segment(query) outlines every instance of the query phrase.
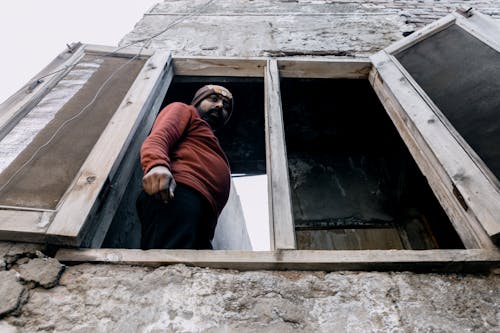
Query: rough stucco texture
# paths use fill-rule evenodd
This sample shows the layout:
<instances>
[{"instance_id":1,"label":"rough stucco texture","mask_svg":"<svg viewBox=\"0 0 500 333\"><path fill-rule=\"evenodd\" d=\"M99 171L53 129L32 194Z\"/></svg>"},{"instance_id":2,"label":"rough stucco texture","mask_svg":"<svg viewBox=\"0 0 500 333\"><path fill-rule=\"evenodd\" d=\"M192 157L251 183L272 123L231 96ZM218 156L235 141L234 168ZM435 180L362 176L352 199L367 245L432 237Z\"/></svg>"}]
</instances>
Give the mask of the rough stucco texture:
<instances>
[{"instance_id":1,"label":"rough stucco texture","mask_svg":"<svg viewBox=\"0 0 500 333\"><path fill-rule=\"evenodd\" d=\"M459 5L466 5L499 20L500 8L496 0L474 0L468 1L446 0L437 1L427 0L374 0L370 1L358 0L283 0L279 1L259 0L248 1L238 0L175 0L160 3L151 9L135 27L121 42L122 46L158 35L151 42L148 48L162 48L172 51L174 55L241 56L291 56L300 55L339 56L369 56L408 34L455 10Z\"/></svg>"},{"instance_id":2,"label":"rough stucco texture","mask_svg":"<svg viewBox=\"0 0 500 333\"><path fill-rule=\"evenodd\" d=\"M149 269L139 267L86 264L67 268L58 286L49 290L38 288L32 290L29 303L25 305L19 317L8 317L3 325L25 332L205 332L452 332L498 332L500 285L497 277L401 273L311 272L242 272L194 268L178 265Z\"/></svg>"}]
</instances>

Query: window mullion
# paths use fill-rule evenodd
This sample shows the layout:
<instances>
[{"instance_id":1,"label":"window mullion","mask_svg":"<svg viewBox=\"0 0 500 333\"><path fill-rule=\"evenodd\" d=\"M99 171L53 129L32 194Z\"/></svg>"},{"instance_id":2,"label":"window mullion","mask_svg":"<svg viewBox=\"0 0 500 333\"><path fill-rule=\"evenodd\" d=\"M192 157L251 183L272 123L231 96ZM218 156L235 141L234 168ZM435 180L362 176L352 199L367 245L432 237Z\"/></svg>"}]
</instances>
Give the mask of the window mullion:
<instances>
[{"instance_id":1,"label":"window mullion","mask_svg":"<svg viewBox=\"0 0 500 333\"><path fill-rule=\"evenodd\" d=\"M270 215L271 249L295 249L296 247L289 180L284 131L278 67L276 59L268 59L264 75L265 95L267 166L269 195L270 201Z\"/></svg>"}]
</instances>

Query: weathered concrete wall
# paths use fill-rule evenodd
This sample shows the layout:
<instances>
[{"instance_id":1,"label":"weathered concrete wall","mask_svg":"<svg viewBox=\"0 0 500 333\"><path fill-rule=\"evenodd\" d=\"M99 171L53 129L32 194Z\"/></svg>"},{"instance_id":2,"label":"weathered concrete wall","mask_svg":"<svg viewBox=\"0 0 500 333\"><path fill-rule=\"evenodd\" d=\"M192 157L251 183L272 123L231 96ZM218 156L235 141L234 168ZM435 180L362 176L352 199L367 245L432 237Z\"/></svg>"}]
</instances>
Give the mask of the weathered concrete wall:
<instances>
[{"instance_id":1,"label":"weathered concrete wall","mask_svg":"<svg viewBox=\"0 0 500 333\"><path fill-rule=\"evenodd\" d=\"M15 266L8 271L0 271L2 282L0 299L2 310L9 294L10 303L26 303L22 309L0 321L1 332L187 332L442 332L499 332L500 280L498 276L418 274L411 273L347 272L332 273L318 272L266 272L262 271L242 272L194 268L178 265L154 269L142 267L85 264L67 268L55 288L47 289L40 286L31 289L23 280L24 273L20 269L20 281L16 282ZM59 274L60 268L54 265L51 269L53 278ZM31 276L29 280L42 280L41 276ZM29 265L39 259L29 259L25 266Z\"/></svg>"},{"instance_id":2,"label":"weathered concrete wall","mask_svg":"<svg viewBox=\"0 0 500 333\"><path fill-rule=\"evenodd\" d=\"M165 48L177 55L242 56L283 56L306 55L335 56L368 56L417 29L453 11L460 5L467 5L496 18L500 18L500 7L497 1L493 0L458 1L454 0L374 0L370 1L358 0L283 0L279 1L259 0L238 1L228 0L211 1L207 0L179 0L163 2L152 8L128 35L122 40L121 46L155 35L168 28L166 32L159 35L151 42L150 48Z\"/></svg>"},{"instance_id":3,"label":"weathered concrete wall","mask_svg":"<svg viewBox=\"0 0 500 333\"><path fill-rule=\"evenodd\" d=\"M406 272L383 273L373 272L241 272L191 268L181 265L157 268L86 264L65 268L36 250L51 254L45 246L28 246L0 242L0 332L299 332L500 332L500 278L495 275L418 274ZM500 14L497 0L467 1L433 1L427 0L381 1L263 1L223 0L206 2L206 1L167 1L153 8L123 40L122 45L150 36L173 24L170 30L153 41L150 46L170 49L181 55L258 55L369 55L409 32L451 11L459 4L465 3L497 18ZM200 9L199 16L187 14Z\"/></svg>"}]
</instances>

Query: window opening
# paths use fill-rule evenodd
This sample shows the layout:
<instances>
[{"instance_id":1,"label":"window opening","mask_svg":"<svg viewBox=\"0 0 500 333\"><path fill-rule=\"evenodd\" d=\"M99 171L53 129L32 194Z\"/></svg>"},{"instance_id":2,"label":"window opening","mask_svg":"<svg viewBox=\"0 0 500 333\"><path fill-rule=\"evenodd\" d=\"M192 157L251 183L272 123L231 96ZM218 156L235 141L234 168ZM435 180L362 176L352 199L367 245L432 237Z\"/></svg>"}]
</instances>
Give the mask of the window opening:
<instances>
[{"instance_id":1,"label":"window opening","mask_svg":"<svg viewBox=\"0 0 500 333\"><path fill-rule=\"evenodd\" d=\"M239 249L270 250L269 242L268 193L266 173L266 165L264 113L264 90L262 78L228 77L175 76L170 85L160 110L171 102L178 101L189 104L195 91L205 84L218 84L227 87L234 96L235 108L231 118L227 125L216 133L221 145L229 159L234 187L236 196L229 201L220 217L214 240L214 249ZM140 226L135 211L135 199L140 191L141 185L142 172L138 161L137 169L126 190L125 196L104 242L102 247L119 247L138 248L140 244ZM240 243L249 242L248 247Z\"/></svg>"},{"instance_id":2,"label":"window opening","mask_svg":"<svg viewBox=\"0 0 500 333\"><path fill-rule=\"evenodd\" d=\"M488 268L498 262L498 254L484 241L477 249L468 245L468 250L455 250L463 247L450 223L381 106L367 80L324 79L304 79L304 77L364 78L371 64L367 61L299 61L267 59L267 64L261 59L218 59L215 66L211 67L212 59L178 59L180 71L167 93L174 70L172 65L156 66L155 61L165 65L171 58L166 54L156 54L149 60L154 64L141 71L154 71L133 84L133 91L147 97L145 103L131 103L119 108L120 121L133 110L139 118L132 125L111 130L105 129L101 141L110 142L109 133L119 136L134 152L142 140L134 140L133 135L144 136L155 113L143 114L147 110L156 110L166 93L165 104L173 93L182 94L186 85L193 84L185 98L176 95L171 99L190 102L193 91L208 82L225 85L238 95L247 97L247 101L239 99L242 115L252 115L240 120L238 133L252 134L245 141L220 131L220 141L231 159L234 179L266 178L266 159L284 156L285 145L275 143L266 153L264 128L278 130L276 134L281 141L281 103L283 107L291 180L277 181L278 187L292 186L296 233L300 233L298 249L380 249L393 248L416 249L437 248L454 250L427 251L285 251L260 252L238 251L154 251L126 250L122 248L138 248L140 229L135 213L135 200L140 189L142 174L137 153L127 154L119 165L113 165L112 171L99 169L99 155L91 152L92 169L104 182L102 190L89 200L80 195L70 207L63 201L64 214L56 215L57 220L50 222L55 212L46 211L2 210L1 228L4 236L14 231L12 240L52 242L71 246L100 244L109 225L109 218L115 214L112 225L102 246L121 249L59 249L57 258L71 262L81 261L161 264L179 262L218 268L259 269L412 269L421 265L433 269ZM340 195L348 196L350 188L340 182L350 177L353 181L348 185L357 189L357 201L345 202L342 208L357 205L371 212L377 218L346 218L331 214L331 198ZM79 218L79 209L68 215L71 207L81 208L89 203L94 204L82 218L105 223L89 225L67 223ZM370 73L370 82L380 95L382 73L376 65ZM201 74L212 77L193 77L192 63L201 65ZM76 185L95 188L84 173ZM239 75L260 76L263 68L267 93L265 102L263 78L246 78ZM310 218L322 204L327 212L318 218ZM282 79L280 91L277 62L281 72L285 77L302 77L302 79ZM377 184L375 200L369 201L373 184ZM136 166L130 178L131 159L136 156ZM269 221L267 216L262 232L268 235ZM269 189L275 199L281 197L274 187ZM273 236L284 234L276 231L276 223L283 220L278 214ZM49 237L43 238L36 233L40 227ZM264 125L264 105L268 114L269 123ZM108 161L117 161L113 148ZM118 203L119 191L126 191L122 201ZM261 196L268 202L268 193L265 189ZM306 169L305 177L293 177ZM279 205L272 207L273 213L280 212ZM365 148L373 146L380 149L372 152ZM287 226L291 224L291 214L287 214ZM312 185L319 184L319 188L308 191ZM146 87L136 87L137 82L145 83ZM331 231L340 231L334 240ZM236 75L231 77L217 77L213 75ZM87 237L94 237L95 241L87 242ZM374 229L380 233L368 236ZM405 139L406 132L398 127ZM423 146L416 142L416 150ZM255 146L245 145L248 140ZM389 241L381 245L380 239ZM239 160L232 155L245 157ZM463 224L467 228L475 225Z\"/></svg>"},{"instance_id":3,"label":"window opening","mask_svg":"<svg viewBox=\"0 0 500 333\"><path fill-rule=\"evenodd\" d=\"M282 78L281 91L294 219L298 249L335 249L342 250L464 248L457 235L391 122L367 80Z\"/></svg>"}]
</instances>

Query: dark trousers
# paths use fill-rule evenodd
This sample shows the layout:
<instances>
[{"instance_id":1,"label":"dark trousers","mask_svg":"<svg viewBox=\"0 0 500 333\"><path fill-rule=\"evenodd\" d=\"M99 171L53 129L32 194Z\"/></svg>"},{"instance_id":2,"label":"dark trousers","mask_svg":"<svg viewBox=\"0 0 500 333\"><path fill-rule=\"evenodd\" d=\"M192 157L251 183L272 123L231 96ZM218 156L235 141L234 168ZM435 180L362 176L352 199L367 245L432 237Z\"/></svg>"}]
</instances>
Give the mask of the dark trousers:
<instances>
[{"instance_id":1,"label":"dark trousers","mask_svg":"<svg viewBox=\"0 0 500 333\"><path fill-rule=\"evenodd\" d=\"M211 241L215 229L216 219L207 200L197 191L187 186L178 183L174 194L174 198L166 204L161 200L155 196L150 196L142 191L136 202L136 206L141 225L142 234L141 239L141 249L148 249L160 248L167 249L212 249Z\"/></svg>"}]
</instances>

